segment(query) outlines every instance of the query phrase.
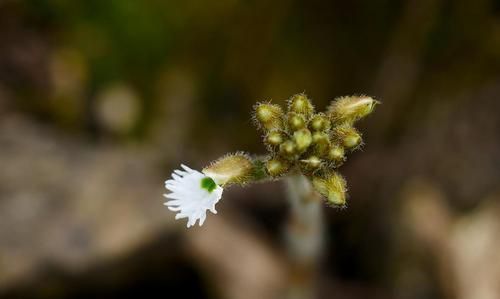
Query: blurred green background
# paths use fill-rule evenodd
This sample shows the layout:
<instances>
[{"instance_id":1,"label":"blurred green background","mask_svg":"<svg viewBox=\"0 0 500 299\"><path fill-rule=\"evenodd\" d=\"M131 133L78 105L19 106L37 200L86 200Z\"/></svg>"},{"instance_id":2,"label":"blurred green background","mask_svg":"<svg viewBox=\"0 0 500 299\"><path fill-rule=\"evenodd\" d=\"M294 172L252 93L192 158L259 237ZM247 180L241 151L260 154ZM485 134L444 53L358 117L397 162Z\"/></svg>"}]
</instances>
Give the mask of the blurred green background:
<instances>
[{"instance_id":1,"label":"blurred green background","mask_svg":"<svg viewBox=\"0 0 500 299\"><path fill-rule=\"evenodd\" d=\"M125 296L203 298L285 298L289 265L282 235L289 210L281 182L229 189L218 206L219 214L209 216L204 227L186 230L162 204L163 180L182 162L198 169L226 153L242 150L257 154L265 153L260 134L253 126L249 115L255 101L270 100L282 104L294 93L306 92L320 111L337 96L365 93L383 102L373 114L359 124L367 146L353 154L341 170L349 183L349 208L341 210L324 207L327 228L325 246L317 278L317 298L427 298L500 299L500 4L498 0L395 0L313 1L277 0L162 1L98 0L74 1L52 0L0 0L0 295L4 298L121 298Z\"/></svg>"}]
</instances>

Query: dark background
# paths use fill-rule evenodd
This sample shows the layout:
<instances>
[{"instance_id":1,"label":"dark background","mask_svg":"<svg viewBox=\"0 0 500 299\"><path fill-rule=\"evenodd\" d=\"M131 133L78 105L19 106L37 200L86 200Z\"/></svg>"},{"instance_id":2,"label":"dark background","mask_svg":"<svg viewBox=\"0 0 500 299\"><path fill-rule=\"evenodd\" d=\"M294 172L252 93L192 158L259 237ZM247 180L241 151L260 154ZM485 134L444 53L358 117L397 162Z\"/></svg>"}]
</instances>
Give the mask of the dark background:
<instances>
[{"instance_id":1,"label":"dark background","mask_svg":"<svg viewBox=\"0 0 500 299\"><path fill-rule=\"evenodd\" d=\"M0 0L0 293L5 298L122 298L126 296L175 298L283 298L287 284L287 261L282 234L288 211L283 185L279 182L228 189L218 206L219 215L209 215L205 226L188 229L162 206L163 180L182 162L199 169L226 153L241 150L256 154L265 153L260 134L253 126L249 115L255 101L268 100L282 104L293 94L306 91L320 111L335 97L350 94L368 94L383 102L372 115L358 124L367 146L352 155L340 170L347 178L350 196L347 210L324 207L327 228L325 251L317 280L318 298L500 298L500 2L491 0L410 0L301 1L279 0L160 1L100 0L73 1L53 0Z\"/></svg>"}]
</instances>

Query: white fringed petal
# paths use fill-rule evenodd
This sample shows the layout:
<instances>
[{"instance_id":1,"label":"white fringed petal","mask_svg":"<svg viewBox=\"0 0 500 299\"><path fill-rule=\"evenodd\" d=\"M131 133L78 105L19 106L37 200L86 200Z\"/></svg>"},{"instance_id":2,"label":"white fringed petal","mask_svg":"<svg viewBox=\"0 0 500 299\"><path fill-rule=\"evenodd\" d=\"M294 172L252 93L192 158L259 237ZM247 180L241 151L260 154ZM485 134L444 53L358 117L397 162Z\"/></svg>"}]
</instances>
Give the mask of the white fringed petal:
<instances>
[{"instance_id":1,"label":"white fringed petal","mask_svg":"<svg viewBox=\"0 0 500 299\"><path fill-rule=\"evenodd\" d=\"M163 204L171 211L177 212L175 219L188 218L187 227L193 226L199 219L199 225L202 226L206 218L206 213L209 209L212 213L216 214L215 206L222 196L223 188L218 185L214 189L210 191L202 187L202 180L209 177L200 172L192 169L182 164L181 166L183 170L175 170L172 174L172 179L165 181L165 188L171 192L163 195L169 200Z\"/></svg>"}]
</instances>

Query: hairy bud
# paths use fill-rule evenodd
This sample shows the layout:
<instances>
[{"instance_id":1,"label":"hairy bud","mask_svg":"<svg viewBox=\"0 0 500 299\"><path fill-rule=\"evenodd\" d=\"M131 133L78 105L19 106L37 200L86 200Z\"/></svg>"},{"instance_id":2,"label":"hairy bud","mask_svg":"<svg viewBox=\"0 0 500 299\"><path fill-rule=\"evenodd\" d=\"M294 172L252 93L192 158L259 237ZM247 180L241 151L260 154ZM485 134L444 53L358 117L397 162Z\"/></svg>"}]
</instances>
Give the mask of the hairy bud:
<instances>
[{"instance_id":1,"label":"hairy bud","mask_svg":"<svg viewBox=\"0 0 500 299\"><path fill-rule=\"evenodd\" d=\"M300 152L303 152L308 149L312 142L312 137L311 132L307 129L302 129L295 132L294 131L293 138L294 141L297 146L297 150Z\"/></svg>"},{"instance_id":2,"label":"hairy bud","mask_svg":"<svg viewBox=\"0 0 500 299\"><path fill-rule=\"evenodd\" d=\"M326 131L331 128L331 123L329 119L322 113L318 113L312 117L309 123L309 127L314 131Z\"/></svg>"},{"instance_id":3,"label":"hairy bud","mask_svg":"<svg viewBox=\"0 0 500 299\"><path fill-rule=\"evenodd\" d=\"M328 152L330 145L329 135L323 132L314 132L312 135L312 141L314 145L315 152L321 156L325 155Z\"/></svg>"},{"instance_id":4,"label":"hairy bud","mask_svg":"<svg viewBox=\"0 0 500 299\"><path fill-rule=\"evenodd\" d=\"M289 128L294 131L296 131L305 127L306 125L306 121L304 117L300 114L293 112L289 112L287 116L287 120Z\"/></svg>"},{"instance_id":5,"label":"hairy bud","mask_svg":"<svg viewBox=\"0 0 500 299\"><path fill-rule=\"evenodd\" d=\"M252 177L254 170L253 168L254 166L251 159L244 153L236 153L227 155L214 162L209 166L203 169L202 172L206 175L213 179L218 185L239 184L245 184Z\"/></svg>"},{"instance_id":6,"label":"hairy bud","mask_svg":"<svg viewBox=\"0 0 500 299\"><path fill-rule=\"evenodd\" d=\"M258 103L255 107L254 118L263 129L268 131L275 129L283 129L283 118L284 114L281 107L278 105L267 103Z\"/></svg>"},{"instance_id":7,"label":"hairy bud","mask_svg":"<svg viewBox=\"0 0 500 299\"><path fill-rule=\"evenodd\" d=\"M339 163L344 161L345 159L345 152L343 147L339 145L335 144L332 144L331 147L330 147L327 155L328 159L338 165Z\"/></svg>"},{"instance_id":8,"label":"hairy bud","mask_svg":"<svg viewBox=\"0 0 500 299\"><path fill-rule=\"evenodd\" d=\"M280 153L285 157L289 159L290 159L294 158L297 152L297 145L291 140L287 140L280 145Z\"/></svg>"},{"instance_id":9,"label":"hairy bud","mask_svg":"<svg viewBox=\"0 0 500 299\"><path fill-rule=\"evenodd\" d=\"M273 130L268 133L265 138L265 142L269 145L273 146L277 146L284 142L285 138L285 137L284 133L278 130Z\"/></svg>"},{"instance_id":10,"label":"hairy bud","mask_svg":"<svg viewBox=\"0 0 500 299\"><path fill-rule=\"evenodd\" d=\"M286 173L289 169L289 164L285 161L278 159L274 158L269 160L266 163L266 170L269 175L273 177L277 177L282 175Z\"/></svg>"},{"instance_id":11,"label":"hairy bud","mask_svg":"<svg viewBox=\"0 0 500 299\"><path fill-rule=\"evenodd\" d=\"M297 94L293 96L289 99L288 105L289 111L291 111L302 115L307 118L311 116L314 112L314 108L311 102L307 97L305 94Z\"/></svg>"},{"instance_id":12,"label":"hairy bud","mask_svg":"<svg viewBox=\"0 0 500 299\"><path fill-rule=\"evenodd\" d=\"M341 175L334 171L333 171L323 176L315 176L312 178L312 182L315 189L322 195L326 198L328 203L332 205L343 207L346 203L346 184L345 180Z\"/></svg>"},{"instance_id":13,"label":"hairy bud","mask_svg":"<svg viewBox=\"0 0 500 299\"><path fill-rule=\"evenodd\" d=\"M334 135L346 149L356 149L362 143L362 139L360 133L353 127L348 125L344 125L342 126L336 127L334 131Z\"/></svg>"},{"instance_id":14,"label":"hairy bud","mask_svg":"<svg viewBox=\"0 0 500 299\"><path fill-rule=\"evenodd\" d=\"M304 159L300 160L301 164L308 170L315 170L319 168L322 164L322 160L319 157L312 155Z\"/></svg>"},{"instance_id":15,"label":"hairy bud","mask_svg":"<svg viewBox=\"0 0 500 299\"><path fill-rule=\"evenodd\" d=\"M366 116L372 112L374 108L379 102L370 97L366 96L344 96L346 97L341 97L331 102L330 106L328 107L327 112L332 121L336 123L347 123L351 124L360 119Z\"/></svg>"}]
</instances>

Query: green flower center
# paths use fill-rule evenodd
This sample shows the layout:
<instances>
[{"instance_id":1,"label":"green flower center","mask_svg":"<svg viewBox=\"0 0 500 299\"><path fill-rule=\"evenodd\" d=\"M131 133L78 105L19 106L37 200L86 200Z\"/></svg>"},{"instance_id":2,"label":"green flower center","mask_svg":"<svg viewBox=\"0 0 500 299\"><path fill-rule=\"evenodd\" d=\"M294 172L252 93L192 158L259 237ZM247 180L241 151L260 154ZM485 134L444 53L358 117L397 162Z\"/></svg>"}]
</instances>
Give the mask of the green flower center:
<instances>
[{"instance_id":1,"label":"green flower center","mask_svg":"<svg viewBox=\"0 0 500 299\"><path fill-rule=\"evenodd\" d=\"M201 188L204 189L205 189L210 193L214 190L216 189L217 185L210 177L206 177L201 180Z\"/></svg>"}]
</instances>

